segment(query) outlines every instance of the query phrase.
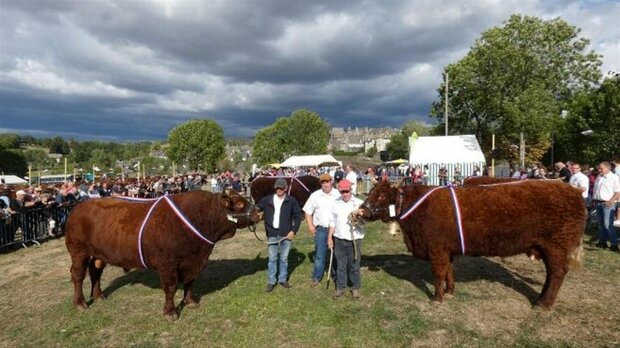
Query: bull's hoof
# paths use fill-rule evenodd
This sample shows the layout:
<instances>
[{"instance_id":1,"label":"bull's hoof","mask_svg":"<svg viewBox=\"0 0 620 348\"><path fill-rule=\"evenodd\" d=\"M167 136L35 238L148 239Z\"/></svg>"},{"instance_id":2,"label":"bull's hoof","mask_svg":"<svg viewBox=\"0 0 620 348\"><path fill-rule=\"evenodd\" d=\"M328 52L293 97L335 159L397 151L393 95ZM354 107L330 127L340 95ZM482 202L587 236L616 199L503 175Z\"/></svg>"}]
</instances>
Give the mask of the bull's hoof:
<instances>
[{"instance_id":1,"label":"bull's hoof","mask_svg":"<svg viewBox=\"0 0 620 348\"><path fill-rule=\"evenodd\" d=\"M81 303L83 304L76 304L75 307L79 312L80 310L80 312L85 310L88 309L88 305L85 303Z\"/></svg>"},{"instance_id":2,"label":"bull's hoof","mask_svg":"<svg viewBox=\"0 0 620 348\"><path fill-rule=\"evenodd\" d=\"M534 306L533 308L535 309L544 310L542 311L547 311L551 309L551 305L545 303L541 301L538 301Z\"/></svg>"},{"instance_id":3,"label":"bull's hoof","mask_svg":"<svg viewBox=\"0 0 620 348\"><path fill-rule=\"evenodd\" d=\"M178 320L178 315L174 310L172 313L164 314L165 319L167 319L169 321L174 321Z\"/></svg>"},{"instance_id":4,"label":"bull's hoof","mask_svg":"<svg viewBox=\"0 0 620 348\"><path fill-rule=\"evenodd\" d=\"M454 298L454 293L452 292L446 292L444 296L444 299L450 299Z\"/></svg>"},{"instance_id":5,"label":"bull's hoof","mask_svg":"<svg viewBox=\"0 0 620 348\"><path fill-rule=\"evenodd\" d=\"M196 308L200 307L200 304L197 302L193 302L186 304L186 307L189 308Z\"/></svg>"},{"instance_id":6,"label":"bull's hoof","mask_svg":"<svg viewBox=\"0 0 620 348\"><path fill-rule=\"evenodd\" d=\"M102 294L101 295L95 296L93 297L95 301L104 300L108 299Z\"/></svg>"}]
</instances>

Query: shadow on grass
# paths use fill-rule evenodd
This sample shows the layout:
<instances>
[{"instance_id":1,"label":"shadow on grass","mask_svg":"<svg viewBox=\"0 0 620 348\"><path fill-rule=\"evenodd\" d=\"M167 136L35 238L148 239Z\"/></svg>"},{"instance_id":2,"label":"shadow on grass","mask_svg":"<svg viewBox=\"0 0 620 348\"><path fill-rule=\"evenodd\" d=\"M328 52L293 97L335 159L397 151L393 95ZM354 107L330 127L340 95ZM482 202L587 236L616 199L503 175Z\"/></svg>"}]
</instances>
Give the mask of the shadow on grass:
<instances>
[{"instance_id":1,"label":"shadow on grass","mask_svg":"<svg viewBox=\"0 0 620 348\"><path fill-rule=\"evenodd\" d=\"M518 292L524 296L534 305L538 299L539 293L531 285L542 287L542 283L534 279L516 274L498 263L483 257L459 257L453 261L453 270L456 290L458 294L459 283L477 281L481 279L499 283ZM408 281L426 294L430 299L433 295L434 289L434 279L429 262L417 259L410 255L402 254L400 255L375 255L362 257L362 267L367 267L371 271L384 271L394 277Z\"/></svg>"},{"instance_id":2,"label":"shadow on grass","mask_svg":"<svg viewBox=\"0 0 620 348\"><path fill-rule=\"evenodd\" d=\"M194 297L199 303L202 296L225 288L234 281L242 277L251 275L260 272L266 272L267 268L268 258L263 256L259 252L254 259L229 259L209 260L205 269L198 276L194 282ZM141 284L149 287L153 289L161 289L161 285L159 274L153 271L141 271L135 270L113 280L108 287L103 290L104 296L108 296L124 286L134 284ZM306 256L295 248L290 248L288 260L288 272L290 276L301 263L305 260ZM179 283L179 289L176 291L183 291L183 285ZM180 305L179 312L185 306ZM163 300L163 289L162 291L162 302ZM267 254L266 249L263 253Z\"/></svg>"}]
</instances>

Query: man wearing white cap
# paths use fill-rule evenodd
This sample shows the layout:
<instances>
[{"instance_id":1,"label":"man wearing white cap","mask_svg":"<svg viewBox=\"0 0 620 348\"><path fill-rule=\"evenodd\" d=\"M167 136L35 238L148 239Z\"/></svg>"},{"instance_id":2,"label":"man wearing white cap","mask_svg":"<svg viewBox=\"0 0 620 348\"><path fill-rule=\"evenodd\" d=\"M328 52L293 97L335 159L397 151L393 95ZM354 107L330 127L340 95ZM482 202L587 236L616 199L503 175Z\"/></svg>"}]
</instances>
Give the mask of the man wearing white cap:
<instances>
[{"instance_id":1,"label":"man wearing white cap","mask_svg":"<svg viewBox=\"0 0 620 348\"><path fill-rule=\"evenodd\" d=\"M335 202L340 196L339 192L333 188L330 174L324 173L319 176L321 188L311 194L303 208L308 226L309 231L314 238L315 247L314 266L311 281L311 286L316 286L322 278L324 273L327 250L327 243L329 224L333 208Z\"/></svg>"}]
</instances>

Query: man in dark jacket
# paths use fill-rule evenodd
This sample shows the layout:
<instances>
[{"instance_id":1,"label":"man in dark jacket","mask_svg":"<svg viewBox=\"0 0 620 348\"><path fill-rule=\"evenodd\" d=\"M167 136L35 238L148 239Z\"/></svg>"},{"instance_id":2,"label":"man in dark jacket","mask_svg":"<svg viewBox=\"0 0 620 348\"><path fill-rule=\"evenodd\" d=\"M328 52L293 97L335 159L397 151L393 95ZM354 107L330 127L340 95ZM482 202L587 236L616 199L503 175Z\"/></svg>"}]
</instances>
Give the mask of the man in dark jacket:
<instances>
[{"instance_id":1,"label":"man in dark jacket","mask_svg":"<svg viewBox=\"0 0 620 348\"><path fill-rule=\"evenodd\" d=\"M288 256L290 249L292 240L299 229L301 221L301 211L297 200L286 193L287 185L286 181L282 178L278 178L274 184L275 194L263 197L258 203L257 207L264 212L265 229L268 239L268 251L269 255L268 268L268 283L266 289L267 292L271 292L274 288L276 284L276 277L279 262L279 273L277 279L280 284L285 288L292 288L287 279L288 275Z\"/></svg>"}]
</instances>

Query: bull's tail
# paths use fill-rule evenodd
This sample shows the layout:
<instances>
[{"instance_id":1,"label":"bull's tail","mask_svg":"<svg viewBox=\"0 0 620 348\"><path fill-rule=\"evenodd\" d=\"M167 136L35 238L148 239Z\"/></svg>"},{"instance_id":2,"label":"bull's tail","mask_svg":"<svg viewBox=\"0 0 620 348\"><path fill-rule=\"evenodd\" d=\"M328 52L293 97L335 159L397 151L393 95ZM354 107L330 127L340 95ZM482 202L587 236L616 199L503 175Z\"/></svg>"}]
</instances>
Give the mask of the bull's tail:
<instances>
[{"instance_id":1,"label":"bull's tail","mask_svg":"<svg viewBox=\"0 0 620 348\"><path fill-rule=\"evenodd\" d=\"M581 270L583 267L584 252L583 251L583 240L584 239L580 238L579 244L569 255L569 261L570 261L569 265L571 269L577 270Z\"/></svg>"}]
</instances>

